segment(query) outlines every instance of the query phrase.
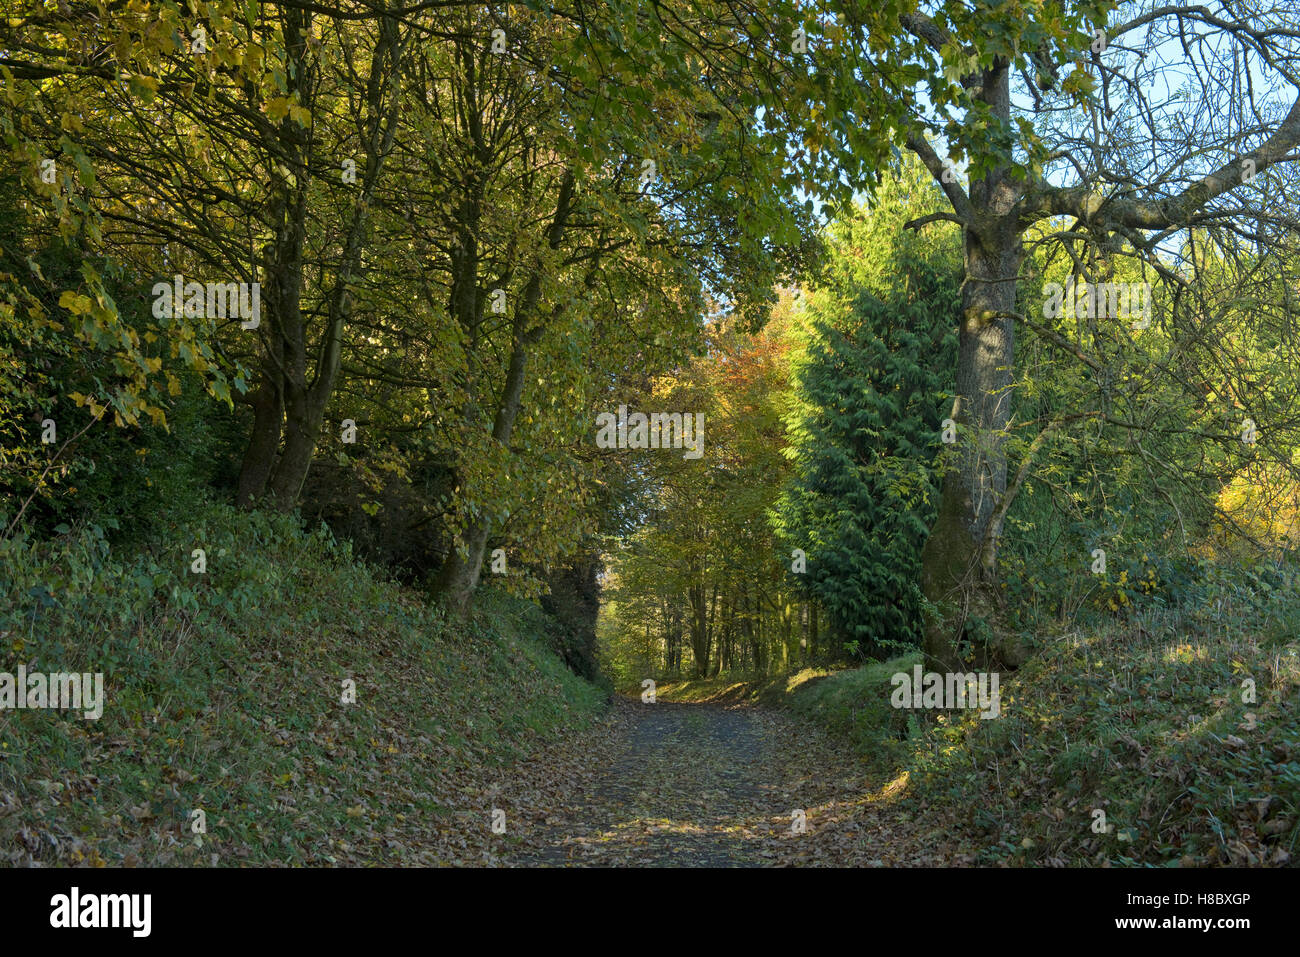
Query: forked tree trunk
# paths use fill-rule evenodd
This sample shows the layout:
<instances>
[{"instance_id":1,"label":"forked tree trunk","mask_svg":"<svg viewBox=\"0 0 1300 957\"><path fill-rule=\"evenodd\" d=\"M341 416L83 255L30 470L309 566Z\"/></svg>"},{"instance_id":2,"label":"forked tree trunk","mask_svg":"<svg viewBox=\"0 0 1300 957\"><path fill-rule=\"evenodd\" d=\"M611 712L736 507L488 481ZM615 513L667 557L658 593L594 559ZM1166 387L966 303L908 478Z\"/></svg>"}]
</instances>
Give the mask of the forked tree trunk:
<instances>
[{"instance_id":1,"label":"forked tree trunk","mask_svg":"<svg viewBox=\"0 0 1300 957\"><path fill-rule=\"evenodd\" d=\"M963 287L957 391L958 456L956 465L944 479L939 513L923 551L922 587L928 600L945 605L938 614L928 614L923 645L932 670L957 669L967 660L994 667L1019 664L1026 649L996 626L1000 601L997 578L998 542L1006 509L1007 469L1004 432L1009 421L1014 352L1012 314L1028 315L1033 309L1015 310L1015 286L1023 256L1022 231L1050 217L1066 214L1100 232L1185 229L1199 208L1272 165L1291 160L1300 141L1300 102L1299 98L1271 136L1244 156L1237 156L1173 196L1147 201L1103 196L1094 182L1063 188L1041 183L1022 188L1005 163L972 180L967 197L924 135L909 135L908 142L943 188L964 231L966 281ZM979 83L974 97L1007 129L1011 129L1009 62L996 56L991 66L974 79ZM946 33L924 16L905 14L902 27L937 50L946 42ZM988 637L988 642L973 641L968 653L958 645L963 637ZM982 619L989 628L971 628Z\"/></svg>"},{"instance_id":2,"label":"forked tree trunk","mask_svg":"<svg viewBox=\"0 0 1300 957\"><path fill-rule=\"evenodd\" d=\"M434 582L434 590L449 611L462 616L468 612L480 577L491 527L488 522L480 520L471 523L464 532L463 549L451 548ZM522 311L515 321L515 338L505 386L494 422L492 434L494 439L504 445L509 443L522 400L530 341L525 332L527 312Z\"/></svg>"},{"instance_id":3,"label":"forked tree trunk","mask_svg":"<svg viewBox=\"0 0 1300 957\"><path fill-rule=\"evenodd\" d=\"M318 343L311 344L302 302L306 283L307 236L313 144L306 131L287 121L269 129L266 145L269 155L282 157L294 176L282 185L271 218L277 233L266 249L264 301L269 308L266 351L262 359L262 387L271 393L254 402L254 424L241 471L238 502L247 507L267 492L277 508L287 511L295 506L309 470L327 406L340 370L343 334L353 308L348 286L360 268L372 199L396 131L398 89L405 46L396 16L381 16L378 21L379 38L372 52L371 71L365 90L365 171L351 208L341 253L335 264L335 281L326 304L327 324ZM287 12L286 47L294 56L290 75L304 107L312 109L316 67L310 51L311 15L305 9Z\"/></svg>"},{"instance_id":4,"label":"forked tree trunk","mask_svg":"<svg viewBox=\"0 0 1300 957\"><path fill-rule=\"evenodd\" d=\"M927 598L945 610L928 618L925 633L927 663L934 671L960 670L962 663L956 647L965 627L976 617L989 621L996 603L996 550L981 549L994 512L1006 488L1007 466L1002 435L1009 421L1014 334L1010 317L989 318L1015 311L1015 282L1020 260L1019 237L999 232L990 237L977 237L968 232L966 244L966 277L959 342L957 437L957 465L944 478L939 512L922 554L922 587Z\"/></svg>"},{"instance_id":5,"label":"forked tree trunk","mask_svg":"<svg viewBox=\"0 0 1300 957\"><path fill-rule=\"evenodd\" d=\"M309 470L319 436L324 412L323 404L317 406L307 397L303 397L294 404L285 420L284 446L269 487L270 494L278 508L287 511L295 506Z\"/></svg>"}]
</instances>

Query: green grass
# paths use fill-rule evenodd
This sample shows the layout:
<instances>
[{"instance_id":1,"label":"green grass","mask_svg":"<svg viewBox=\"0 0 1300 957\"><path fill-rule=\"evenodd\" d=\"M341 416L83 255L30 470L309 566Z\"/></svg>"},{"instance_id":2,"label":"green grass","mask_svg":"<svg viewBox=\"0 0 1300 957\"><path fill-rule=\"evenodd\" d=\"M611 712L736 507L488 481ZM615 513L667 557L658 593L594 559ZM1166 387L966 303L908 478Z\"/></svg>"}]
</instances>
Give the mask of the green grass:
<instances>
[{"instance_id":1,"label":"green grass","mask_svg":"<svg viewBox=\"0 0 1300 957\"><path fill-rule=\"evenodd\" d=\"M544 618L536 605L488 593L470 622L448 622L438 608L358 562L326 532L304 533L293 519L211 506L164 525L165 533L128 554L116 555L94 529L71 532L47 543L0 542L0 671L103 671L107 704L98 722L51 710L0 710L0 861L18 864L443 863L456 859L456 833L434 823L467 813L482 782L563 729L584 725L602 706L605 692L571 674L541 638ZM191 550L207 549L208 574L190 573ZM341 704L343 679L356 681L357 704ZM192 833L193 810L206 814L207 835Z\"/></svg>"},{"instance_id":2,"label":"green grass","mask_svg":"<svg viewBox=\"0 0 1300 957\"><path fill-rule=\"evenodd\" d=\"M917 797L963 821L979 838L981 863L1200 865L1290 864L1300 832L1300 644L1272 630L1222 628L1213 614L1191 613L1137 625L1129 623L1052 636L1025 668L1002 683L1003 718L988 721L964 715L934 726L909 761L911 785ZM1254 679L1257 702L1243 703L1243 680ZM1246 622L1228 611L1226 621Z\"/></svg>"}]
</instances>

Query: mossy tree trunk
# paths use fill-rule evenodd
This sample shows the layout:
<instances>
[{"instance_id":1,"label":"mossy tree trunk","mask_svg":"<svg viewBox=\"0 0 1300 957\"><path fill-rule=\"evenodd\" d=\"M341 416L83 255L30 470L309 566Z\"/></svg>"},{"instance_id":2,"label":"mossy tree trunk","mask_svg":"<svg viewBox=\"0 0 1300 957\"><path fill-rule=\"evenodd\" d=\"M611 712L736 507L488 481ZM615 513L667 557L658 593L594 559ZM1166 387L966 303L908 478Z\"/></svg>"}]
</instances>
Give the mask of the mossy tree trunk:
<instances>
[{"instance_id":1,"label":"mossy tree trunk","mask_svg":"<svg viewBox=\"0 0 1300 957\"><path fill-rule=\"evenodd\" d=\"M1017 280L1024 255L1018 218L1016 187L1005 165L970 183L970 215L964 226L964 263L955 410L957 452L954 466L944 477L939 511L922 553L922 590L940 612L928 614L923 647L930 670L959 671L972 662L984 668L1001 665L997 651L979 640L991 632L973 625L994 623L999 602L995 544L987 541L994 515L1008 484L1004 439L1010 418ZM984 98L997 116L1010 119L1009 76L1004 66L983 74Z\"/></svg>"}]
</instances>

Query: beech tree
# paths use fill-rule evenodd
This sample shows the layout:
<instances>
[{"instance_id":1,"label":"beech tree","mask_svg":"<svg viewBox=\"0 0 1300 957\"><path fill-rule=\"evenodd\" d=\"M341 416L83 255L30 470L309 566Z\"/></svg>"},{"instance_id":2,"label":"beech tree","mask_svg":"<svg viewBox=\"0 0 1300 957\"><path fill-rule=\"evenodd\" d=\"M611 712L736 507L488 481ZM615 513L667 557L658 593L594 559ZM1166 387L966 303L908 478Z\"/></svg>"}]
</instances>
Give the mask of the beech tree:
<instances>
[{"instance_id":1,"label":"beech tree","mask_svg":"<svg viewBox=\"0 0 1300 957\"><path fill-rule=\"evenodd\" d=\"M310 464L328 400L336 383L377 185L392 141L407 51L418 31L409 18L396 15L400 4L243 4L224 1L191 11L177 5L105 4L43 10L9 22L2 65L15 80L13 97L24 112L10 135L11 145L68 153L81 164L85 200L68 212L102 232L106 251L146 273L159 269L207 279L260 283L264 313L242 338L206 323L192 349L216 368L233 371L242 358L254 368L253 382L235 376L235 393L224 387L217 397L250 404L253 418L239 482L238 500L247 506L268 492L282 509L293 508ZM177 316L160 334L175 350L191 316ZM108 325L117 323L113 308L103 304ZM50 122L62 108L62 124Z\"/></svg>"},{"instance_id":2,"label":"beech tree","mask_svg":"<svg viewBox=\"0 0 1300 957\"><path fill-rule=\"evenodd\" d=\"M486 544L528 500L566 512L551 471L524 464L543 426L566 416L554 439L580 441L598 374L582 372L581 340L613 346L606 359L645 347L669 356L693 345L707 287L752 311L801 246L791 193L780 188L784 140L755 126L745 55L727 48L736 21L723 7L677 11L674 22L696 29L690 44L663 35L659 20L631 3L596 12L579 5L537 11L365 0L202 4L129 2L43 8L0 24L0 62L14 116L5 120L6 145L25 161L30 188L47 193L62 229L77 231L139 272L261 284L262 320L254 329L198 316L169 317L148 335L211 376L213 395L251 410L236 500L296 506L340 381L383 383L446 402L437 419L457 490L446 514L455 540L434 586L456 609L464 609L479 579ZM68 302L125 343L118 365L136 379L88 403L116 402L127 424L141 411L162 416L165 402L148 403L155 358L137 343L90 277ZM714 81L694 42L722 51L735 69ZM38 181L42 156L68 156L56 189ZM626 326L625 343L591 329L599 322ZM403 363L404 345L420 342L425 362ZM565 358L538 376L537 356ZM530 409L527 394L533 385L548 385Z\"/></svg>"},{"instance_id":3,"label":"beech tree","mask_svg":"<svg viewBox=\"0 0 1300 957\"><path fill-rule=\"evenodd\" d=\"M412 133L401 138L403 168L421 170L393 201L411 221L432 226L427 237L416 236L402 265L429 310L445 312L452 324L457 441L448 448L457 490L455 540L433 586L451 609L466 610L481 575L489 537L500 532L513 511L545 498L544 471L530 470L522 455L545 438L520 430L534 385L545 380L583 427L594 421L592 382L581 383L572 366L591 362L574 344L593 341L594 326L610 351L601 360L614 365L629 350L683 355L697 340L706 286L729 297L735 310L754 310L802 249L792 196L776 186L784 162L781 138L757 135L750 118L729 112L727 100L741 96L730 75L720 91L699 84L707 66L685 45L664 39L654 15L612 10L606 31L562 12L497 20L469 14L443 39L441 67L421 64L421 90L408 115ZM694 13L701 35L726 35L728 19ZM443 132L442 146L428 147L418 133L431 128ZM753 201L749 217L736 216L734 204L742 198ZM584 503L548 500L554 510L570 510ZM430 189L421 189L427 166L434 168ZM556 363L544 372L536 368L541 355ZM480 38L497 30L497 49Z\"/></svg>"}]
</instances>

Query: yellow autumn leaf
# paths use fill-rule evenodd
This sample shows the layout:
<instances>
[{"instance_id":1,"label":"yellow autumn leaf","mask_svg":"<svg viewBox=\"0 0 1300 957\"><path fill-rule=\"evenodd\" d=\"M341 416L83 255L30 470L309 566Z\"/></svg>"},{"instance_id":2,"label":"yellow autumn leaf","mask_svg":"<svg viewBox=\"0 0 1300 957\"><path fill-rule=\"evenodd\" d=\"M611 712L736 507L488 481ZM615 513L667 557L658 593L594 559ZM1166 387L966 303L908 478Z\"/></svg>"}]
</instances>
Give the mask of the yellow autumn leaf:
<instances>
[{"instance_id":1,"label":"yellow autumn leaf","mask_svg":"<svg viewBox=\"0 0 1300 957\"><path fill-rule=\"evenodd\" d=\"M288 115L291 103L288 97L274 97L267 100L265 107L265 111L268 118L274 122L278 122Z\"/></svg>"},{"instance_id":2,"label":"yellow autumn leaf","mask_svg":"<svg viewBox=\"0 0 1300 957\"><path fill-rule=\"evenodd\" d=\"M59 303L60 307L67 309L75 315L81 315L90 311L93 305L92 301L84 295L65 290L60 296Z\"/></svg>"}]
</instances>

